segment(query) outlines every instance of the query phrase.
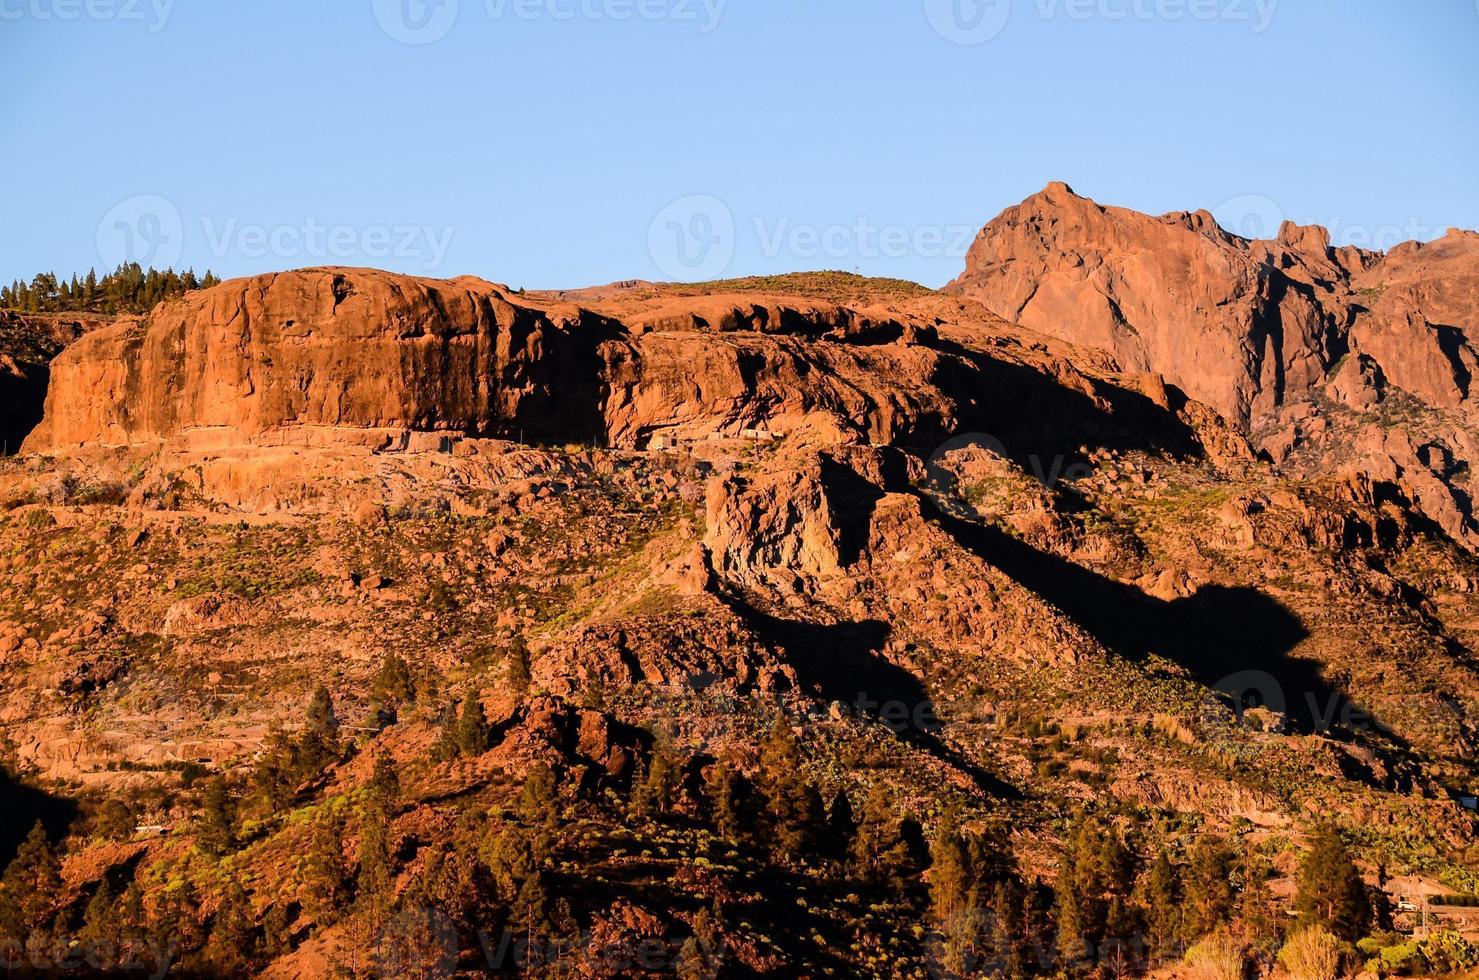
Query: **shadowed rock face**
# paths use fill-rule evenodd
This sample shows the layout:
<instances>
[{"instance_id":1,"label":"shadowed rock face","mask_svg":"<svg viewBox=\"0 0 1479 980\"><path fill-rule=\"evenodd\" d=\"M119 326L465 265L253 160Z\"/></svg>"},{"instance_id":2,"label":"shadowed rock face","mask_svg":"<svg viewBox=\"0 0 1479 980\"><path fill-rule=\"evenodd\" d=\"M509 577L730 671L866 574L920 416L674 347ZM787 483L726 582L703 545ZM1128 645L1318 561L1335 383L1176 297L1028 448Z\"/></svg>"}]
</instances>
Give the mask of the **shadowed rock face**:
<instances>
[{"instance_id":1,"label":"shadowed rock face","mask_svg":"<svg viewBox=\"0 0 1479 980\"><path fill-rule=\"evenodd\" d=\"M1070 428L1114 416L1112 404L1066 361L1019 343L1014 355L988 355L961 345L981 329L1007 327L977 307L951 324L959 338L941 339L931 307L878 314L794 298L667 297L655 307L612 305L596 312L553 299L527 297L479 279L429 280L363 270L314 269L236 280L162 304L145 320L96 331L55 359L45 419L25 444L33 452L89 445L173 444L198 447L298 440L372 442L396 431L446 432L564 442L600 441L627 449L718 436L802 435L808 442L936 445L955 430L1023 428L1022 406L1041 403L1036 420ZM1168 412L1134 440L1180 425Z\"/></svg>"},{"instance_id":2,"label":"shadowed rock face","mask_svg":"<svg viewBox=\"0 0 1479 980\"><path fill-rule=\"evenodd\" d=\"M1242 426L1254 428L1285 405L1324 387L1328 372L1353 350L1371 356L1393 383L1433 406L1467 406L1475 358L1469 337L1479 319L1479 234L1456 232L1428 246L1410 242L1383 256L1351 247L1333 249L1325 229L1285 224L1275 241L1246 240L1223 231L1207 211L1152 216L1097 204L1055 183L987 224L972 248L965 272L945 291L978 299L997 315L1069 341L1110 350L1125 370L1154 371Z\"/></svg>"},{"instance_id":3,"label":"shadowed rock face","mask_svg":"<svg viewBox=\"0 0 1479 980\"><path fill-rule=\"evenodd\" d=\"M50 376L49 363L65 346L83 333L98 326L96 320L50 315L32 315L0 310L0 443L5 453L17 453L25 438L41 420Z\"/></svg>"}]
</instances>

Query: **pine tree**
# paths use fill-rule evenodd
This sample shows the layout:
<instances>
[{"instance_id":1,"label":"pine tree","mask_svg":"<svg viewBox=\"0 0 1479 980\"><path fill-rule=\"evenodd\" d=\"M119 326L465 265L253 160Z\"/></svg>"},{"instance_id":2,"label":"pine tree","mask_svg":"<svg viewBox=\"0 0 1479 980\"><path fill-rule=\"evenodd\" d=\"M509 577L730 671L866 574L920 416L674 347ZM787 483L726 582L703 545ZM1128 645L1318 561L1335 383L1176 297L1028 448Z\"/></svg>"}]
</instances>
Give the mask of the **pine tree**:
<instances>
[{"instance_id":1,"label":"pine tree","mask_svg":"<svg viewBox=\"0 0 1479 980\"><path fill-rule=\"evenodd\" d=\"M1243 855L1242 866L1243 885L1238 898L1237 920L1255 955L1270 963L1278 949L1281 939L1280 923L1276 916L1273 896L1269 884L1270 870L1264 860L1251 848Z\"/></svg>"},{"instance_id":2,"label":"pine tree","mask_svg":"<svg viewBox=\"0 0 1479 980\"><path fill-rule=\"evenodd\" d=\"M400 709L414 700L416 692L415 684L406 661L395 653L387 653L373 682L370 697L371 705L387 713L393 721Z\"/></svg>"},{"instance_id":3,"label":"pine tree","mask_svg":"<svg viewBox=\"0 0 1479 980\"><path fill-rule=\"evenodd\" d=\"M1056 889L1060 955L1070 964L1109 946L1118 946L1129 940L1137 929L1131 897L1135 875L1134 857L1115 828L1094 816L1081 811L1070 829Z\"/></svg>"},{"instance_id":4,"label":"pine tree","mask_svg":"<svg viewBox=\"0 0 1479 980\"><path fill-rule=\"evenodd\" d=\"M401 798L401 788L398 770L394 762L388 753L382 752L376 756L370 778L367 784L367 804L386 820L393 816Z\"/></svg>"},{"instance_id":5,"label":"pine tree","mask_svg":"<svg viewBox=\"0 0 1479 980\"><path fill-rule=\"evenodd\" d=\"M545 932L549 917L548 898L545 890L542 866L547 854L547 844L542 844L535 833L514 824L490 824L480 850L480 855L501 899L509 909L511 923L525 933L525 940L531 944Z\"/></svg>"},{"instance_id":6,"label":"pine tree","mask_svg":"<svg viewBox=\"0 0 1479 980\"><path fill-rule=\"evenodd\" d=\"M430 751L432 761L440 763L450 761L461 756L458 744L458 729L460 718L457 704L453 703L444 707L441 711L439 733Z\"/></svg>"},{"instance_id":7,"label":"pine tree","mask_svg":"<svg viewBox=\"0 0 1479 980\"><path fill-rule=\"evenodd\" d=\"M262 754L251 777L253 792L258 809L267 814L280 813L291 805L298 783L297 749L279 723L274 718L269 724Z\"/></svg>"},{"instance_id":8,"label":"pine tree","mask_svg":"<svg viewBox=\"0 0 1479 980\"><path fill-rule=\"evenodd\" d=\"M990 928L989 939L997 974L1010 980L1018 980L1027 973L1027 896L1019 881L1013 878L997 881L992 885L986 918Z\"/></svg>"},{"instance_id":9,"label":"pine tree","mask_svg":"<svg viewBox=\"0 0 1479 980\"><path fill-rule=\"evenodd\" d=\"M560 806L553 772L548 765L537 761L529 770L517 802L517 813L522 820L531 825L551 829L559 822Z\"/></svg>"},{"instance_id":10,"label":"pine tree","mask_svg":"<svg viewBox=\"0 0 1479 980\"><path fill-rule=\"evenodd\" d=\"M264 913L262 927L264 952L268 959L276 959L291 949L291 936L292 928L289 905L286 901L278 901L271 904Z\"/></svg>"},{"instance_id":11,"label":"pine tree","mask_svg":"<svg viewBox=\"0 0 1479 980\"><path fill-rule=\"evenodd\" d=\"M833 798L828 814L827 835L833 852L832 857L836 860L845 860L851 855L857 829L857 824L850 801L845 792L839 790Z\"/></svg>"},{"instance_id":12,"label":"pine tree","mask_svg":"<svg viewBox=\"0 0 1479 980\"><path fill-rule=\"evenodd\" d=\"M101 804L94 818L95 832L100 836L110 840L128 840L134 835L136 822L133 814L126 803L116 798L109 798Z\"/></svg>"},{"instance_id":13,"label":"pine tree","mask_svg":"<svg viewBox=\"0 0 1479 980\"><path fill-rule=\"evenodd\" d=\"M206 941L206 935L200 917L202 903L197 888L187 877L181 886L167 891L156 907L153 928L154 936L162 938L174 946L182 958L189 958L203 947Z\"/></svg>"},{"instance_id":14,"label":"pine tree","mask_svg":"<svg viewBox=\"0 0 1479 980\"><path fill-rule=\"evenodd\" d=\"M479 813L466 812L460 816L449 841L432 851L425 864L423 871L414 882L421 903L441 911L461 928L473 930L487 926L490 894L478 852L483 829Z\"/></svg>"},{"instance_id":15,"label":"pine tree","mask_svg":"<svg viewBox=\"0 0 1479 980\"><path fill-rule=\"evenodd\" d=\"M0 934L16 937L32 934L47 927L58 910L61 890L60 863L39 819L0 878Z\"/></svg>"},{"instance_id":16,"label":"pine tree","mask_svg":"<svg viewBox=\"0 0 1479 980\"><path fill-rule=\"evenodd\" d=\"M1212 932L1231 918L1233 910L1232 853L1222 841L1204 837L1191 851L1191 864L1186 873L1186 903L1187 939L1193 942Z\"/></svg>"},{"instance_id":17,"label":"pine tree","mask_svg":"<svg viewBox=\"0 0 1479 980\"><path fill-rule=\"evenodd\" d=\"M317 777L326 768L339 760L342 749L339 739L339 723L331 697L326 687L320 684L314 691L307 710L306 723L298 743L298 753L301 776L305 778Z\"/></svg>"},{"instance_id":18,"label":"pine tree","mask_svg":"<svg viewBox=\"0 0 1479 980\"><path fill-rule=\"evenodd\" d=\"M136 879L126 888L116 904L114 913L121 942L118 955L120 960L128 961L130 955L140 953L149 942L148 925L144 908L142 892L139 884Z\"/></svg>"},{"instance_id":19,"label":"pine tree","mask_svg":"<svg viewBox=\"0 0 1479 980\"><path fill-rule=\"evenodd\" d=\"M84 949L104 965L116 963L123 941L117 911L117 897L109 881L105 877L87 904L83 918L83 924L76 937Z\"/></svg>"},{"instance_id":20,"label":"pine tree","mask_svg":"<svg viewBox=\"0 0 1479 980\"><path fill-rule=\"evenodd\" d=\"M386 919L394 900L394 875L390 839L390 828L385 813L373 806L367 806L362 816L356 884L356 903L367 915L374 928L378 928Z\"/></svg>"},{"instance_id":21,"label":"pine tree","mask_svg":"<svg viewBox=\"0 0 1479 980\"><path fill-rule=\"evenodd\" d=\"M1151 867L1145 890L1144 902L1147 912L1150 952L1156 957L1167 957L1178 954L1181 950L1184 923L1180 874L1165 850L1161 849Z\"/></svg>"},{"instance_id":22,"label":"pine tree","mask_svg":"<svg viewBox=\"0 0 1479 980\"><path fill-rule=\"evenodd\" d=\"M722 839L732 844L742 844L748 840L750 827L748 812L750 789L748 782L743 775L730 768L725 762L721 761L710 768L706 776L705 793L711 821Z\"/></svg>"},{"instance_id":23,"label":"pine tree","mask_svg":"<svg viewBox=\"0 0 1479 980\"><path fill-rule=\"evenodd\" d=\"M682 768L666 737L657 737L654 743L647 765L639 772L633 788L632 805L635 814L651 819L669 814L677 803L681 786Z\"/></svg>"},{"instance_id":24,"label":"pine tree","mask_svg":"<svg viewBox=\"0 0 1479 980\"><path fill-rule=\"evenodd\" d=\"M1056 943L1059 960L1068 969L1090 958L1093 950L1089 924L1085 920L1084 910L1087 903L1087 897L1071 860L1065 859L1054 888L1055 896Z\"/></svg>"},{"instance_id":25,"label":"pine tree","mask_svg":"<svg viewBox=\"0 0 1479 980\"><path fill-rule=\"evenodd\" d=\"M1354 942L1364 937L1371 923L1372 909L1367 889L1344 843L1333 827L1319 828L1312 836L1309 849L1299 867L1295 907L1302 926L1320 925L1347 942Z\"/></svg>"},{"instance_id":26,"label":"pine tree","mask_svg":"<svg viewBox=\"0 0 1479 980\"><path fill-rule=\"evenodd\" d=\"M511 689L517 694L521 696L527 692L532 681L531 663L527 644L523 636L519 635L514 637L506 659L506 668L505 679Z\"/></svg>"},{"instance_id":27,"label":"pine tree","mask_svg":"<svg viewBox=\"0 0 1479 980\"><path fill-rule=\"evenodd\" d=\"M957 814L953 809L948 809L941 819L930 847L929 887L931 900L931 910L937 922L947 922L966 908L975 885L966 842L960 831Z\"/></svg>"},{"instance_id":28,"label":"pine tree","mask_svg":"<svg viewBox=\"0 0 1479 980\"><path fill-rule=\"evenodd\" d=\"M464 757L479 757L489 749L490 729L480 697L473 692L465 697L456 725L454 739L458 754Z\"/></svg>"},{"instance_id":29,"label":"pine tree","mask_svg":"<svg viewBox=\"0 0 1479 980\"><path fill-rule=\"evenodd\" d=\"M884 784L878 783L872 787L866 799L854 843L853 853L855 870L861 879L871 884L887 888L895 894L902 894L906 888L910 862L909 847L901 832L899 819L895 813L891 795Z\"/></svg>"},{"instance_id":30,"label":"pine tree","mask_svg":"<svg viewBox=\"0 0 1479 980\"><path fill-rule=\"evenodd\" d=\"M342 844L342 823L331 815L325 815L316 822L311 833L300 895L301 904L320 926L330 925L337 920L346 903L346 874Z\"/></svg>"},{"instance_id":31,"label":"pine tree","mask_svg":"<svg viewBox=\"0 0 1479 980\"><path fill-rule=\"evenodd\" d=\"M196 828L196 840L202 851L217 858L230 852L235 842L235 824L234 809L224 777L217 774L207 781L203 796L201 811Z\"/></svg>"},{"instance_id":32,"label":"pine tree","mask_svg":"<svg viewBox=\"0 0 1479 980\"><path fill-rule=\"evenodd\" d=\"M258 953L259 943L250 899L238 883L231 882L215 912L207 941L201 956L215 976L243 976Z\"/></svg>"}]
</instances>

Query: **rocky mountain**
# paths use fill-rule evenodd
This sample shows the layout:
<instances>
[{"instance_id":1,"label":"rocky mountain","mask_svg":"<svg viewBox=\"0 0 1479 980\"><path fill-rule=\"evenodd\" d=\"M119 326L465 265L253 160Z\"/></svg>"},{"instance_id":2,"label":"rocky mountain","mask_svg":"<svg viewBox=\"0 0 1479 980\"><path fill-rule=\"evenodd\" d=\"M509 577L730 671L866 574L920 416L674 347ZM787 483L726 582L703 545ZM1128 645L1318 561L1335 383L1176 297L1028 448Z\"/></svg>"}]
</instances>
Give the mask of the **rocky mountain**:
<instances>
[{"instance_id":1,"label":"rocky mountain","mask_svg":"<svg viewBox=\"0 0 1479 980\"><path fill-rule=\"evenodd\" d=\"M1451 535L1475 543L1469 474L1479 410L1470 392L1477 357L1468 332L1479 317L1479 233L1454 230L1433 244L1408 243L1385 255L1332 245L1327 230L1285 223L1273 241L1247 240L1222 230L1208 211L1151 216L1098 204L1054 183L986 225L972 247L965 272L944 291L978 300L997 315L1067 341L1108 350L1123 371L1155 371L1241 428L1276 462L1283 463L1302 446L1306 471L1330 470L1339 459L1405 482Z\"/></svg>"},{"instance_id":2,"label":"rocky mountain","mask_svg":"<svg viewBox=\"0 0 1479 980\"><path fill-rule=\"evenodd\" d=\"M1002 955L1022 974L1152 971L1211 941L1271 968L1307 857L1336 835L1358 860L1365 932L1389 877L1408 874L1452 893L1479 891L1473 815L1479 575L1468 505L1474 235L1369 255L1291 225L1273 243L1236 239L1203 213L1155 218L1097 205L1056 184L986 226L962 277L943 291L831 272L684 286L634 282L553 294L336 267L232 280L81 335L50 361L44 419L0 466L0 730L17 814L2 827L3 895L37 894L0 919L0 939L42 961L99 940L199 975L986 975ZM1159 856L1209 916L1157 933Z\"/></svg>"}]
</instances>

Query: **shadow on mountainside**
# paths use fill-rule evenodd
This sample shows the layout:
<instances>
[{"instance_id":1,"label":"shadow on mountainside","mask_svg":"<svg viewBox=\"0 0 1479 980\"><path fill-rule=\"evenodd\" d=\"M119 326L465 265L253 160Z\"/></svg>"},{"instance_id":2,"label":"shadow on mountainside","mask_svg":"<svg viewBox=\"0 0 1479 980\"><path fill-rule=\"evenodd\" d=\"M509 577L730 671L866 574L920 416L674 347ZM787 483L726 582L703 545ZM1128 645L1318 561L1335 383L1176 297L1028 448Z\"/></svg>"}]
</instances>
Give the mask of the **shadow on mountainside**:
<instances>
[{"instance_id":1,"label":"shadow on mountainside","mask_svg":"<svg viewBox=\"0 0 1479 980\"><path fill-rule=\"evenodd\" d=\"M1291 727L1300 732L1324 731L1341 721L1342 712L1355 713L1355 706L1323 679L1318 663L1290 656L1292 649L1309 634L1298 616L1275 600L1254 588L1206 586L1190 597L1168 602L1114 581L1057 556L1039 551L996 528L955 517L926 501L933 519L962 545L1064 612L1113 652L1139 662L1153 653L1184 667L1198 682L1246 706L1262 705L1284 712Z\"/></svg>"},{"instance_id":2,"label":"shadow on mountainside","mask_svg":"<svg viewBox=\"0 0 1479 980\"><path fill-rule=\"evenodd\" d=\"M1018 797L1019 792L946 744L939 736L942 727L922 681L911 672L889 661L880 652L892 632L888 624L877 620L824 624L781 618L759 610L742 597L731 595L721 598L763 640L781 648L803 687L825 700L846 704L859 714L879 720L908 743L944 761L967 775L981 791L1000 797Z\"/></svg>"},{"instance_id":3,"label":"shadow on mountainside","mask_svg":"<svg viewBox=\"0 0 1479 980\"><path fill-rule=\"evenodd\" d=\"M0 800L4 800L4 806L0 808L0 870L8 865L38 820L42 823L50 839L55 841L64 836L76 816L77 806L68 799L54 796L15 779L4 767L0 765Z\"/></svg>"},{"instance_id":4,"label":"shadow on mountainside","mask_svg":"<svg viewBox=\"0 0 1479 980\"><path fill-rule=\"evenodd\" d=\"M17 454L23 440L42 421L44 404L50 373L46 365L26 365L24 374L19 376L8 373L0 366L0 450L5 455Z\"/></svg>"},{"instance_id":5,"label":"shadow on mountainside","mask_svg":"<svg viewBox=\"0 0 1479 980\"><path fill-rule=\"evenodd\" d=\"M934 380L945 391L955 393L962 403L959 431L970 429L993 436L1004 444L1010 456L1019 463L1037 458L1061 458L1069 465L1085 461L1074 454L1080 448L1163 453L1177 459L1200 458L1205 453L1193 430L1171 409L1163 408L1141 393L1089 378L1093 396L1041 371L990 356L949 341L941 341L940 347L957 358L944 360ZM1179 407L1187 398L1176 389L1167 389L1173 405Z\"/></svg>"}]
</instances>

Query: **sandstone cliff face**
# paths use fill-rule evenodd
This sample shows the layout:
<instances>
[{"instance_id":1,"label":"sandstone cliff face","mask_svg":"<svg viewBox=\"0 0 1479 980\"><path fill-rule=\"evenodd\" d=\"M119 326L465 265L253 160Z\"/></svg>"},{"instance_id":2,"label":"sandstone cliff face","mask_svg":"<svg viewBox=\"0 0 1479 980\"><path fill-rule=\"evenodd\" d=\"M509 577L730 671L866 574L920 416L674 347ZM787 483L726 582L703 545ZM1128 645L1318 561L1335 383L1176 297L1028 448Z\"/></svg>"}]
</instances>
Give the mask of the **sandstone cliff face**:
<instances>
[{"instance_id":1,"label":"sandstone cliff face","mask_svg":"<svg viewBox=\"0 0 1479 980\"><path fill-rule=\"evenodd\" d=\"M124 445L161 441L193 431L223 429L247 438L275 428L325 426L478 432L525 427L530 435L589 432L596 423L591 410L595 375L585 364L608 331L600 319L571 308L540 309L518 303L502 288L471 278L440 282L362 270L319 269L236 280L159 305L145 322L96 331L57 358L44 422L26 443L33 450L89 443Z\"/></svg>"},{"instance_id":2,"label":"sandstone cliff face","mask_svg":"<svg viewBox=\"0 0 1479 980\"><path fill-rule=\"evenodd\" d=\"M237 280L160 305L147 319L97 331L57 357L44 420L25 444L32 453L90 446L161 445L217 451L243 445L401 445L405 432L487 435L554 442L600 442L620 448L659 448L719 437L764 441L791 436L819 445L864 443L933 446L959 430L1097 423L1114 412L1085 375L1045 347L1002 338L1013 329L975 305L931 299L912 308L867 310L780 297L666 296L652 303L588 310L555 299L524 297L478 279L428 280L363 270L317 269ZM941 312L952 317L948 342L940 338Z\"/></svg>"}]
</instances>

